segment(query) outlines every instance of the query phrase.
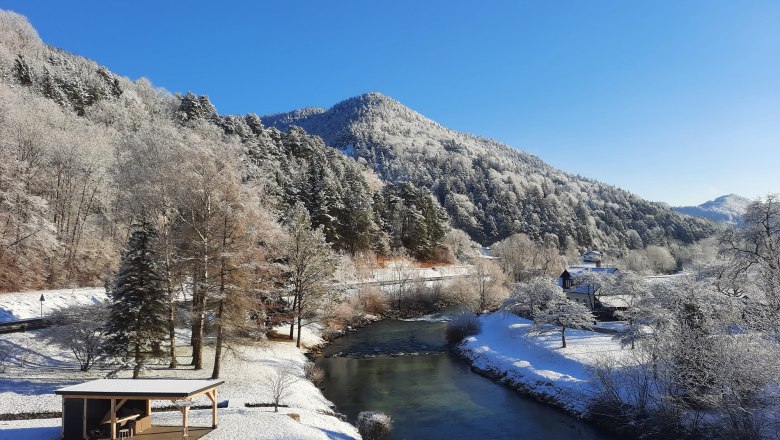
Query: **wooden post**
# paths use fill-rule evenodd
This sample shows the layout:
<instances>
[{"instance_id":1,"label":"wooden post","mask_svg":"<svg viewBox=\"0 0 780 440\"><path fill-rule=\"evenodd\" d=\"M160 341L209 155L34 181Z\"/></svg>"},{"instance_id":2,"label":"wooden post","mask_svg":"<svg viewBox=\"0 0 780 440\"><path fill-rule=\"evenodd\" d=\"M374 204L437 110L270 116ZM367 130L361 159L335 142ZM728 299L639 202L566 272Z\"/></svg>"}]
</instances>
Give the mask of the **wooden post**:
<instances>
[{"instance_id":1,"label":"wooden post","mask_svg":"<svg viewBox=\"0 0 780 440\"><path fill-rule=\"evenodd\" d=\"M147 399L146 402L146 414L147 416L151 416L152 412L151 401L151 399Z\"/></svg>"},{"instance_id":2,"label":"wooden post","mask_svg":"<svg viewBox=\"0 0 780 440\"><path fill-rule=\"evenodd\" d=\"M116 424L117 420L116 413L116 399L111 398L110 401L111 423L111 434L110 436L111 440L115 440L116 438Z\"/></svg>"},{"instance_id":3,"label":"wooden post","mask_svg":"<svg viewBox=\"0 0 780 440\"><path fill-rule=\"evenodd\" d=\"M212 391L211 395L212 399L212 428L216 428L217 426L217 390L215 387Z\"/></svg>"},{"instance_id":4,"label":"wooden post","mask_svg":"<svg viewBox=\"0 0 780 440\"><path fill-rule=\"evenodd\" d=\"M188 438L188 424L189 406L185 406L182 408L183 420L183 438L186 439Z\"/></svg>"},{"instance_id":5,"label":"wooden post","mask_svg":"<svg viewBox=\"0 0 780 440\"><path fill-rule=\"evenodd\" d=\"M83 440L87 440L87 411L88 399L84 397L83 402L83 411L82 418L83 436Z\"/></svg>"},{"instance_id":6,"label":"wooden post","mask_svg":"<svg viewBox=\"0 0 780 440\"><path fill-rule=\"evenodd\" d=\"M64 437L65 433L65 397L63 394L62 399L62 414L61 433L61 437Z\"/></svg>"}]
</instances>

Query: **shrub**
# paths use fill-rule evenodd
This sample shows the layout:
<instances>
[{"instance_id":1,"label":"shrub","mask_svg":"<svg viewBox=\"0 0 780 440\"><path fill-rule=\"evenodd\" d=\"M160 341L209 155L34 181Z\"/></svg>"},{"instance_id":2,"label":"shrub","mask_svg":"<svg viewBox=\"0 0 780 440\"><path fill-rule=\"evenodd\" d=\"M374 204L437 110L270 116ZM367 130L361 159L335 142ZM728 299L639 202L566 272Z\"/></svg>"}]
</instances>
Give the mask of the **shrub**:
<instances>
[{"instance_id":1,"label":"shrub","mask_svg":"<svg viewBox=\"0 0 780 440\"><path fill-rule=\"evenodd\" d=\"M436 283L431 286L418 285L408 291L404 299L403 297L404 310L422 313L427 313L435 311L450 304L452 302L446 294L439 283Z\"/></svg>"},{"instance_id":2,"label":"shrub","mask_svg":"<svg viewBox=\"0 0 780 440\"><path fill-rule=\"evenodd\" d=\"M367 411L359 413L357 426L360 434L363 440L389 440L392 428L392 421L390 417L384 413L371 411Z\"/></svg>"},{"instance_id":3,"label":"shrub","mask_svg":"<svg viewBox=\"0 0 780 440\"><path fill-rule=\"evenodd\" d=\"M107 304L102 302L88 305L75 305L57 311L51 315L57 325L42 332L42 338L48 342L63 348L69 349L78 362L80 370L86 372L104 359L107 339L105 327L109 311ZM159 350L159 341L156 346Z\"/></svg>"},{"instance_id":4,"label":"shrub","mask_svg":"<svg viewBox=\"0 0 780 440\"><path fill-rule=\"evenodd\" d=\"M323 315L323 319L329 329L341 330L348 326L359 326L364 320L367 315L375 315L382 316L389 310L388 299L378 288L368 288L360 291L358 294L350 296L343 301L338 303L334 302L326 307Z\"/></svg>"},{"instance_id":5,"label":"shrub","mask_svg":"<svg viewBox=\"0 0 780 440\"><path fill-rule=\"evenodd\" d=\"M481 329L481 323L475 314L467 312L456 317L449 322L447 327L445 336L447 341L450 343L458 343L464 339L465 337L477 334Z\"/></svg>"},{"instance_id":6,"label":"shrub","mask_svg":"<svg viewBox=\"0 0 780 440\"><path fill-rule=\"evenodd\" d=\"M314 385L319 387L324 381L325 377L325 371L313 362L307 362L304 366L304 371L306 379L315 384Z\"/></svg>"},{"instance_id":7,"label":"shrub","mask_svg":"<svg viewBox=\"0 0 780 440\"><path fill-rule=\"evenodd\" d=\"M357 297L363 310L368 314L372 315L381 316L385 315L389 311L388 299L386 295L382 293L378 287L368 287L361 290Z\"/></svg>"},{"instance_id":8,"label":"shrub","mask_svg":"<svg viewBox=\"0 0 780 440\"><path fill-rule=\"evenodd\" d=\"M348 326L353 325L360 320L363 314L362 308L357 306L352 298L348 298L346 301L338 303L333 303L326 307L323 318L329 328L340 330Z\"/></svg>"}]
</instances>

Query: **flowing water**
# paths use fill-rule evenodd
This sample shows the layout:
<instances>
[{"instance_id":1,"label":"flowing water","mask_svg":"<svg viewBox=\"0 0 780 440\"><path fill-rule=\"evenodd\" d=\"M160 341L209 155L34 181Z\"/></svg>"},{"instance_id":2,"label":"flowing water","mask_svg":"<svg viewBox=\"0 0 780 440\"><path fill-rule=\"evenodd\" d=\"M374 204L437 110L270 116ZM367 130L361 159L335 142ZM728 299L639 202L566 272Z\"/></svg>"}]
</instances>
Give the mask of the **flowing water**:
<instances>
[{"instance_id":1,"label":"flowing water","mask_svg":"<svg viewBox=\"0 0 780 440\"><path fill-rule=\"evenodd\" d=\"M336 340L327 347L318 363L328 374L324 390L324 395L354 422L358 413L365 410L377 410L389 414L393 420L393 439L449 439L611 440L615 438L553 408L535 401L471 371L467 363L449 351L444 340L445 323L438 316L430 320L408 321L382 321Z\"/></svg>"}]
</instances>

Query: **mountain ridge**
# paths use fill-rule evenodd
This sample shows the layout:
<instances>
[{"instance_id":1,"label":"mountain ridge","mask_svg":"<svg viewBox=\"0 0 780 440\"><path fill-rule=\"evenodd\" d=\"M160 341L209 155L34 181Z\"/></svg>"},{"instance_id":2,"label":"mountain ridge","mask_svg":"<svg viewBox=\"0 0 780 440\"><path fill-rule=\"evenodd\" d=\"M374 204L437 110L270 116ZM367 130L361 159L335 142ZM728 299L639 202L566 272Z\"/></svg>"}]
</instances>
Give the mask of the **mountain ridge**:
<instances>
[{"instance_id":1,"label":"mountain ridge","mask_svg":"<svg viewBox=\"0 0 780 440\"><path fill-rule=\"evenodd\" d=\"M695 206L679 206L671 208L676 211L685 214L697 217L704 218L717 222L740 226L742 225L742 216L745 212L747 207L753 200L736 194L731 193L716 198Z\"/></svg>"},{"instance_id":2,"label":"mountain ridge","mask_svg":"<svg viewBox=\"0 0 780 440\"><path fill-rule=\"evenodd\" d=\"M713 226L697 219L693 221L659 203L647 201L629 192L607 184L556 169L538 157L489 138L452 130L379 92L371 92L340 101L324 111L297 110L260 117L265 124L284 130L294 125L322 138L330 146L349 153L354 159L375 171L387 181L409 181L419 186L428 188L447 210L455 227L463 229L479 242L489 244L517 232L525 233L540 241L551 234L557 238L561 247L619 249L678 241L689 243L714 232Z\"/></svg>"},{"instance_id":3,"label":"mountain ridge","mask_svg":"<svg viewBox=\"0 0 780 440\"><path fill-rule=\"evenodd\" d=\"M291 125L297 125L306 130L307 126L312 127L311 122L315 122L319 125L330 119L325 114L334 110L347 109L352 110L360 118L371 112L372 107L376 107L376 103L391 109L394 113L403 115L409 121L423 121L457 136L461 136L476 139L482 142L488 143L498 148L506 148L511 153L517 153L537 161L547 166L539 157L527 152L513 148L508 145L489 137L477 135L467 132L451 129L404 105L394 98L377 91L373 91L350 97L338 102L327 109L319 107L306 107L286 112L277 113L261 116L264 123L284 130ZM340 138L346 134L345 133L324 133L320 135L327 144L340 144Z\"/></svg>"}]
</instances>

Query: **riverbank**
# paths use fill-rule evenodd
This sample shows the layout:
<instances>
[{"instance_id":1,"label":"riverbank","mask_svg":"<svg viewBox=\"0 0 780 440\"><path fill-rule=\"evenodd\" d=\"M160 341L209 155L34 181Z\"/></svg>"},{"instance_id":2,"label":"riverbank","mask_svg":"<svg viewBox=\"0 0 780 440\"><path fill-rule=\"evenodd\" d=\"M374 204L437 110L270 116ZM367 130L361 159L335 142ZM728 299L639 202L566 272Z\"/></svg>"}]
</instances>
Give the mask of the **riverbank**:
<instances>
[{"instance_id":1,"label":"riverbank","mask_svg":"<svg viewBox=\"0 0 780 440\"><path fill-rule=\"evenodd\" d=\"M259 341L255 344L236 345L223 356L221 377L226 383L220 387L220 427L208 436L216 440L255 439L327 439L331 438L360 439L355 427L339 419L330 409L332 404L315 385L305 378L304 367L307 360L303 350L296 348L293 341ZM69 351L46 343L42 336L44 330L4 335L0 345L0 350L6 355L3 376L0 380L0 414L24 414L28 420L0 421L0 440L33 439L52 440L58 437L60 420L57 416L61 410L61 398L53 394L54 390L69 385L104 377L110 368L96 368L88 372L79 371ZM197 371L186 365L191 359L186 334L182 332L178 359L181 366L175 369L166 369L167 361L151 366L143 375L150 378L202 379L210 376L213 360L213 349L206 347L203 370ZM298 377L281 403L287 406L276 413L270 407L254 407L268 404L271 400L265 380L272 371L283 368ZM180 413L171 411L154 411L152 423L177 426L180 422ZM322 342L316 331L305 329L303 333L304 344L312 346ZM199 410L192 410L193 426L197 426L201 418L208 425L207 417L198 417ZM287 413L297 414L300 421L293 420ZM119 377L129 377L131 372L120 372ZM155 406L166 407L166 402L154 402ZM207 404L207 398L202 402L197 398L195 404Z\"/></svg>"},{"instance_id":2,"label":"riverbank","mask_svg":"<svg viewBox=\"0 0 780 440\"><path fill-rule=\"evenodd\" d=\"M532 334L532 322L509 313L497 312L479 317L482 327L480 333L466 338L455 350L470 364L473 370L522 393L558 408L576 417L589 419L588 406L594 395L589 369L597 365L602 359L630 357L630 350L624 349L610 335L581 330L567 330L567 348L561 348L560 332L547 335Z\"/></svg>"}]
</instances>

